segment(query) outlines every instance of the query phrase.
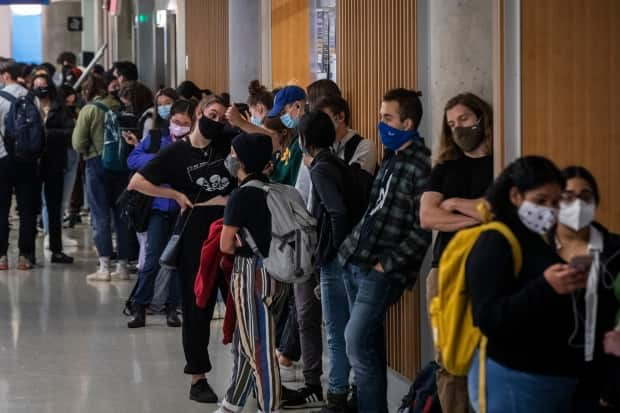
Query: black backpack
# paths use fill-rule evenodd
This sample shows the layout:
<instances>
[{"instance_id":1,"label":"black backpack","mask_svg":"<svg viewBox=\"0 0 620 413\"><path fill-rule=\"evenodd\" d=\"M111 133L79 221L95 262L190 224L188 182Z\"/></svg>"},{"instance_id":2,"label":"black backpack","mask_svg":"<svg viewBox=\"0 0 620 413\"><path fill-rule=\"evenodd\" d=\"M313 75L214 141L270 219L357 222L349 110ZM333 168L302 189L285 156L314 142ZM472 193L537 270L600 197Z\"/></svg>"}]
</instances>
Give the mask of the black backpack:
<instances>
[{"instance_id":1,"label":"black backpack","mask_svg":"<svg viewBox=\"0 0 620 413\"><path fill-rule=\"evenodd\" d=\"M439 366L436 362L432 361L417 375L414 382L411 386L409 392L404 397L397 413L442 413L436 386L436 376Z\"/></svg>"},{"instance_id":2,"label":"black backpack","mask_svg":"<svg viewBox=\"0 0 620 413\"><path fill-rule=\"evenodd\" d=\"M34 101L34 96L30 93L23 97L17 98L5 91L0 91L0 96L11 103L10 109L5 119L5 127L4 142L8 152L11 154L16 161L27 162L31 162L39 160L43 152L45 141L45 130L43 120L40 112Z\"/></svg>"},{"instance_id":3,"label":"black backpack","mask_svg":"<svg viewBox=\"0 0 620 413\"><path fill-rule=\"evenodd\" d=\"M153 197L146 195L134 190L129 190L125 189L116 202L121 208L121 213L127 217L129 227L133 229L137 232L145 232L147 228L153 201ZM147 153L158 153L161 146L161 131L154 129L150 131L150 143Z\"/></svg>"},{"instance_id":4,"label":"black backpack","mask_svg":"<svg viewBox=\"0 0 620 413\"><path fill-rule=\"evenodd\" d=\"M345 201L351 214L353 228L360 221L367 209L370 199L370 194L372 187L374 176L362 169L359 163L349 164L359 144L363 139L358 135L354 135L345 145L344 160L338 163L344 177L346 184L345 195Z\"/></svg>"}]
</instances>

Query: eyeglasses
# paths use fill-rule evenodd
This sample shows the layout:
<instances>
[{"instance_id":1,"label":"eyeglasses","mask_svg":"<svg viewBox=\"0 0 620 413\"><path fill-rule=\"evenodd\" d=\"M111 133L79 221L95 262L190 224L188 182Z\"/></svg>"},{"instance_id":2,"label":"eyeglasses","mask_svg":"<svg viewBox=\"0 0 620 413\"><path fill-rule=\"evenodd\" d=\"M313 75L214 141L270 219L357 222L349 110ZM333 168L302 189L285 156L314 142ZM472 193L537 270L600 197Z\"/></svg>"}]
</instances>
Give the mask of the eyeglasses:
<instances>
[{"instance_id":1,"label":"eyeglasses","mask_svg":"<svg viewBox=\"0 0 620 413\"><path fill-rule=\"evenodd\" d=\"M594 193L590 190L587 189L577 193L573 191L564 191L562 195L562 201L568 203L573 203L577 198L587 203L593 203L595 200Z\"/></svg>"}]
</instances>

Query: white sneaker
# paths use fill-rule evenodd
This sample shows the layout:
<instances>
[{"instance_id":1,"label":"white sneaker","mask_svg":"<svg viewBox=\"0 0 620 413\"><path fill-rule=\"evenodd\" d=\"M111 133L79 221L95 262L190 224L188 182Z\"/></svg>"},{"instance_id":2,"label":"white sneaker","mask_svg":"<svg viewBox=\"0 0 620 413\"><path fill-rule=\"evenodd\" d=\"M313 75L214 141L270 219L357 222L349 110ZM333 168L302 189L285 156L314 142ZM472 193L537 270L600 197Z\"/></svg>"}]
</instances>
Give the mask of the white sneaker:
<instances>
[{"instance_id":1,"label":"white sneaker","mask_svg":"<svg viewBox=\"0 0 620 413\"><path fill-rule=\"evenodd\" d=\"M78 246L78 242L77 240L64 235L62 237L62 242L63 246L70 247L74 247Z\"/></svg>"},{"instance_id":2,"label":"white sneaker","mask_svg":"<svg viewBox=\"0 0 620 413\"><path fill-rule=\"evenodd\" d=\"M109 270L104 269L100 268L95 272L88 275L87 275L86 279L89 281L107 281L107 282L111 281L111 275Z\"/></svg>"},{"instance_id":3,"label":"white sneaker","mask_svg":"<svg viewBox=\"0 0 620 413\"><path fill-rule=\"evenodd\" d=\"M302 369L296 364L294 363L290 366L285 366L279 364L281 381L285 383L304 382L305 378L304 378Z\"/></svg>"},{"instance_id":4,"label":"white sneaker","mask_svg":"<svg viewBox=\"0 0 620 413\"><path fill-rule=\"evenodd\" d=\"M126 266L119 263L117 266L116 271L115 271L111 273L111 277L115 280L119 280L124 281L129 280L131 279L131 275L128 270Z\"/></svg>"}]
</instances>

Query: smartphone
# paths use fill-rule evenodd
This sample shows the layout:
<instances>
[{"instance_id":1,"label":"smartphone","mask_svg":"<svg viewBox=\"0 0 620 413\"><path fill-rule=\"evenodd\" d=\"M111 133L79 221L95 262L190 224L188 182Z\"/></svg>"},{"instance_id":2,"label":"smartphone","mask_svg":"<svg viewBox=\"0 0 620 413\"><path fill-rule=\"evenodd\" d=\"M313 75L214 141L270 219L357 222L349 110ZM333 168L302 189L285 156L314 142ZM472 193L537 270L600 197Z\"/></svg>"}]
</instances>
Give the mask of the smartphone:
<instances>
[{"instance_id":1,"label":"smartphone","mask_svg":"<svg viewBox=\"0 0 620 413\"><path fill-rule=\"evenodd\" d=\"M249 106L245 103L234 103L234 105L240 113L244 115L247 113L249 113Z\"/></svg>"},{"instance_id":2,"label":"smartphone","mask_svg":"<svg viewBox=\"0 0 620 413\"><path fill-rule=\"evenodd\" d=\"M573 257L569 263L569 267L588 274L594 258L590 255L583 255L581 256L577 256Z\"/></svg>"}]
</instances>

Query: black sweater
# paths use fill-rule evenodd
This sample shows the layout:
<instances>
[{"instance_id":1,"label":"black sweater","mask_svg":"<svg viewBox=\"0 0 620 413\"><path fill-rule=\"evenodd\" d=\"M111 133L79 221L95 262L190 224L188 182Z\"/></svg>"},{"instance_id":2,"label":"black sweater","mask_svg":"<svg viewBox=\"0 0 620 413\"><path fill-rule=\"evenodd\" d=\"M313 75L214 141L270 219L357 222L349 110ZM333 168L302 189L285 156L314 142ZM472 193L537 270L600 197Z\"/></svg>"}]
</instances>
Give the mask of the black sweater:
<instances>
[{"instance_id":1,"label":"black sweater","mask_svg":"<svg viewBox=\"0 0 620 413\"><path fill-rule=\"evenodd\" d=\"M520 242L523 254L523 269L515 278L512 252L509 243L499 232L492 230L483 232L473 247L466 264L467 286L471 297L474 323L488 339L487 356L504 366L520 371L546 375L576 377L580 375L583 362L583 349L576 349L569 346L569 339L575 327L571 295L557 295L542 274L551 265L564 262L552 247L540 236L530 231L517 219L507 223Z\"/></svg>"},{"instance_id":2,"label":"black sweater","mask_svg":"<svg viewBox=\"0 0 620 413\"><path fill-rule=\"evenodd\" d=\"M42 160L42 166L43 170L49 173L53 171L60 172L65 171L67 160L67 149L71 147L71 143L72 133L75 125L75 121L68 110L59 102L52 102L45 124L46 136L46 145Z\"/></svg>"},{"instance_id":3,"label":"black sweater","mask_svg":"<svg viewBox=\"0 0 620 413\"><path fill-rule=\"evenodd\" d=\"M317 265L326 264L334 258L341 244L350 232L352 224L344 195L346 183L342 168L344 168L342 161L333 154L327 150L318 154L314 159L310 169L310 173L313 189L313 197L312 214L317 220L318 235L317 252Z\"/></svg>"}]
</instances>

